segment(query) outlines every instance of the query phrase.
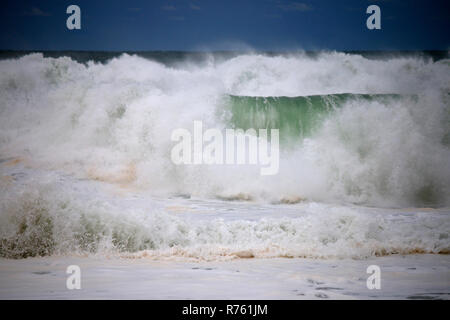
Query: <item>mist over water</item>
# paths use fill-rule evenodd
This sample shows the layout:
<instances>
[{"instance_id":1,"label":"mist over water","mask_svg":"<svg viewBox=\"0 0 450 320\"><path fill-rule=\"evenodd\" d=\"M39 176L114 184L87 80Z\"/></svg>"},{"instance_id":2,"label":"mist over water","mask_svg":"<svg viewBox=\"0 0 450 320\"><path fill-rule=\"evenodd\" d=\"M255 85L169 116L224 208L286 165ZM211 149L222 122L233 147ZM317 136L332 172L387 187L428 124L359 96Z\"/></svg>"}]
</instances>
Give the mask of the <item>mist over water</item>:
<instances>
[{"instance_id":1,"label":"mist over water","mask_svg":"<svg viewBox=\"0 0 450 320\"><path fill-rule=\"evenodd\" d=\"M428 207L446 207L450 201L450 61L410 55L370 59L357 54L325 52L315 55L301 53L281 55L243 54L226 57L207 53L195 60L166 57L167 63L134 55L124 54L101 63L92 61L78 62L66 56L51 58L38 53L0 61L0 159L17 159L36 172L15 188L1 181L2 256L42 254L78 250L97 251L101 247L115 247L127 252L165 249L179 246L182 255L231 254L240 250L251 250L255 256L363 256L400 252L448 252L448 216L436 218L420 217L391 226L385 218L342 209L308 211L310 215L292 220L242 221L204 224L161 215L147 216L129 209L113 214L118 208L99 209L95 202L75 200L65 193L66 189L41 180L60 173L78 179L104 182L139 191L149 196L168 197L181 194L204 199L235 199L267 204L307 202L340 206L364 205L381 208ZM280 168L278 175L260 176L259 166L205 165L177 166L171 162L170 152L174 144L170 139L173 130L179 128L193 129L194 120L201 120L205 128L279 128L281 141ZM421 228L427 219L440 230L436 233ZM243 241L243 249L234 245Z\"/></svg>"}]
</instances>

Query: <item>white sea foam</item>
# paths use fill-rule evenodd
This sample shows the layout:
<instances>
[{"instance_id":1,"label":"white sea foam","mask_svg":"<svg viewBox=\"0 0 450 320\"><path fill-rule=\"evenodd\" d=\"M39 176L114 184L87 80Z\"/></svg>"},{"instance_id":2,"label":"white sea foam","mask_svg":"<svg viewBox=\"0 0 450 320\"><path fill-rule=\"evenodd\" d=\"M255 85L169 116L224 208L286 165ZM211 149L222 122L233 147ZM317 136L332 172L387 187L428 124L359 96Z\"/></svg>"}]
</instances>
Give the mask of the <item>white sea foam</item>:
<instances>
[{"instance_id":1,"label":"white sea foam","mask_svg":"<svg viewBox=\"0 0 450 320\"><path fill-rule=\"evenodd\" d=\"M385 60L370 60L357 55L325 53L313 59L304 55L282 56L242 55L216 64L213 57L201 64L180 64L175 68L135 56L123 55L104 64L90 62L84 65L67 58L45 58L40 54L31 54L18 59L0 61L0 149L5 156L24 156L53 168L62 168L86 177L108 181L132 183L154 194L189 193L200 196L233 196L245 193L248 198L278 200L284 197L299 197L314 200L358 202L381 206L417 205L417 194L427 194L441 205L448 205L450 200L450 150L441 140L449 139L449 113L450 67L445 61L434 62L417 58L400 58ZM244 166L176 166L170 162L171 132L176 128L191 128L194 120L202 120L207 127L224 128L227 124L219 115L223 107L221 97L225 94L256 96L294 96L343 92L354 93L385 93L416 94L419 98L393 101L387 106L374 101L354 101L347 104L327 120L316 134L298 145L293 152L285 152L282 156L279 175L272 177L259 177L255 169Z\"/></svg>"},{"instance_id":2,"label":"white sea foam","mask_svg":"<svg viewBox=\"0 0 450 320\"><path fill-rule=\"evenodd\" d=\"M54 59L33 54L17 59L0 61L0 150L2 159L12 157L34 169L23 168L30 178L21 182L6 178L16 171L2 168L1 233L3 255L17 256L78 251L95 252L119 251L144 253L149 256L214 257L254 256L363 257L377 254L425 252L449 252L449 212L417 213L409 215L369 214L342 204L354 203L382 207L400 207L428 204L442 207L450 203L449 98L450 84L450 67L447 61L434 62L419 58L399 58L372 60L356 55L337 53L323 53L315 58L300 54L287 56L242 55L216 63L213 55L200 64L181 63L176 66L168 66L136 56L123 55L108 62L80 64L66 57ZM223 115L223 96L229 94L247 96L300 96L333 93L393 93L416 96L383 103L375 100L351 100L328 115L317 130L294 147L282 151L279 175L260 177L258 168L246 166L176 166L170 161L171 133L174 128L191 128L194 120L202 120L206 127L225 128L228 120ZM310 201L336 204L331 206L317 204L318 210L302 207L300 216L286 218L274 204L271 216L255 220L247 219L244 213L241 219L196 220L167 214L163 211L112 205L111 199L97 200L88 191L72 194L74 188L85 188L71 180L64 182L62 172L75 177L111 183L152 197L186 193L194 197L251 200L261 203ZM39 170L59 173L47 184Z\"/></svg>"},{"instance_id":3,"label":"white sea foam","mask_svg":"<svg viewBox=\"0 0 450 320\"><path fill-rule=\"evenodd\" d=\"M282 206L270 205L266 214L261 213L257 219L250 218L261 209L257 205L238 209L239 218L229 219L227 211L212 203L206 204L218 217L202 217L201 209L191 215L178 215L155 205L148 210L141 204L152 200L145 198L138 200L116 200L89 189L89 182L78 182L51 175L39 176L39 182L25 181L26 187L20 186L3 190L0 221L1 255L8 257L24 257L36 255L79 253L121 254L126 257L146 257L162 259L226 260L235 258L270 257L355 258L360 259L376 255L420 253L448 253L450 249L449 235L450 221L448 211L437 211L415 210L407 213L395 210L367 211L363 208L309 203L297 206L295 215L285 216ZM166 207L176 205L177 201L165 200ZM189 212L189 208L180 206L180 213Z\"/></svg>"}]
</instances>

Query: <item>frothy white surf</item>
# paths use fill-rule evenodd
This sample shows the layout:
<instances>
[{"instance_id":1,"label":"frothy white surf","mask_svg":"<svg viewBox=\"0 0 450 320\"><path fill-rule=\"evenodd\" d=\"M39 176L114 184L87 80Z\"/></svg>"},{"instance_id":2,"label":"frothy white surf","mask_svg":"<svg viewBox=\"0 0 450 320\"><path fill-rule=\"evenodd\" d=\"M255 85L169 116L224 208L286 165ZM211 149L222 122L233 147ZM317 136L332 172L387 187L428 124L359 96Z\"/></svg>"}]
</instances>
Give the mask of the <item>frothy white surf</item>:
<instances>
[{"instance_id":1,"label":"frothy white surf","mask_svg":"<svg viewBox=\"0 0 450 320\"><path fill-rule=\"evenodd\" d=\"M277 200L287 197L295 197L321 201L344 201L389 206L415 205L415 199L422 194L432 194L431 198L444 205L449 203L450 167L450 153L448 145L443 145L442 140L448 138L450 68L447 60L435 62L417 58L400 58L385 60L370 60L357 55L325 53L313 59L304 55L270 57L259 55L245 55L215 63L213 55L202 64L181 63L175 68L135 56L123 55L104 64L90 62L84 65L67 58L45 58L40 54L30 54L19 59L0 61L0 151L6 156L25 156L36 162L95 179L132 184L155 194L190 193L194 195L232 197L243 194L245 198ZM170 161L171 133L174 128L191 128L194 120L202 120L206 127L224 128L222 97L226 94L257 96L293 96L350 92L351 93L385 93L418 94L420 98L395 101L386 106L373 101L355 101L346 105L327 120L316 134L298 145L294 151L282 153L279 176L260 177L256 168L237 166L176 166Z\"/></svg>"},{"instance_id":2,"label":"frothy white surf","mask_svg":"<svg viewBox=\"0 0 450 320\"><path fill-rule=\"evenodd\" d=\"M25 187L3 189L4 194L1 206L0 231L2 238L0 249L2 256L17 258L38 255L65 254L69 253L112 254L122 253L126 257L146 257L162 259L226 260L235 258L288 257L339 258L364 258L376 255L422 253L449 253L450 243L448 239L450 227L449 212L416 210L407 213L396 211L365 212L361 209L312 203L298 206L296 216L283 216L283 208L272 207L273 213L259 219L248 219L248 213L259 211L257 206L238 213L243 218L229 219L226 213L218 218L205 219L199 211L195 218L177 215L155 207L149 210L144 209L137 201L123 201L116 204L113 200L93 194L81 184L77 185L51 175L43 175L39 182L28 181ZM210 205L211 210L220 210L220 206ZM180 213L190 211L185 207Z\"/></svg>"},{"instance_id":3,"label":"frothy white surf","mask_svg":"<svg viewBox=\"0 0 450 320\"><path fill-rule=\"evenodd\" d=\"M331 203L357 203L380 206L414 206L428 201L441 206L450 204L449 94L450 88L450 67L447 59L436 62L417 58L399 58L384 60L370 60L357 55L325 53L314 58L303 55L282 56L244 55L216 63L213 55L201 63L182 63L171 67L135 56L123 55L104 64L94 63L80 64L66 57L55 59L33 54L17 59L0 61L0 158L20 157L20 161L35 169L70 173L76 177L112 183L153 196L184 194L205 198L248 199L264 202L296 202L302 199ZM40 182L44 176L28 171L31 179L12 189L9 168L0 182L2 256L21 257L30 255L72 252L145 251L148 256L215 257L249 256L363 257L379 254L425 252L449 252L449 213L418 212L404 215L366 213L340 205L305 204L300 211L306 213L293 218L277 218L277 207L273 206L273 216L262 219L208 220L188 219L152 210L113 205L110 201L96 201L86 192L73 197L74 180L67 181L67 187L59 178L48 184ZM206 127L225 128L223 96L228 94L250 96L297 96L334 93L384 93L415 94L414 98L392 99L388 104L369 100L351 100L328 116L316 131L293 148L282 150L279 175L261 177L256 166L176 166L170 161L171 133L174 128L191 128L194 120L202 120Z\"/></svg>"}]
</instances>

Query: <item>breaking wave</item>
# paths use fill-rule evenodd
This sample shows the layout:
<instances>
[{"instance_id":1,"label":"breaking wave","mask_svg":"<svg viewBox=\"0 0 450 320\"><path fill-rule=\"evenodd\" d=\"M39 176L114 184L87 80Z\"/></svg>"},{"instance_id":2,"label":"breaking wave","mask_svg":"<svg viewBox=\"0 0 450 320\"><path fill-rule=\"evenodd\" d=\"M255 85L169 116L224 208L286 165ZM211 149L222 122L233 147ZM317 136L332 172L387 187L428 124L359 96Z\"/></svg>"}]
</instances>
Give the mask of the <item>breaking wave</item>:
<instances>
[{"instance_id":1,"label":"breaking wave","mask_svg":"<svg viewBox=\"0 0 450 320\"><path fill-rule=\"evenodd\" d=\"M304 257L321 258L350 258L361 259L376 255L423 253L450 253L449 231L450 225L448 214L440 212L413 211L406 215L393 213L389 214L359 212L358 208L350 208L342 206L329 206L313 203L306 204L298 210L304 213L294 217L268 217L256 220L200 219L187 219L156 210L148 211L138 208L122 208L103 200L86 199L76 191L68 192L58 181L43 183L30 183L28 188L13 193L5 192L11 197L1 203L0 256L11 258L25 258L30 256L74 253L83 254L120 254L125 257L135 258L213 260L240 258Z\"/></svg>"},{"instance_id":2,"label":"breaking wave","mask_svg":"<svg viewBox=\"0 0 450 320\"><path fill-rule=\"evenodd\" d=\"M288 55L243 54L223 59L208 54L200 61L182 61L169 65L135 55L125 54L102 63L91 61L80 63L68 57L49 58L39 54L30 54L14 59L0 60L0 142L1 192L0 256L19 257L70 252L144 252L150 256L257 256L363 257L380 254L426 252L445 253L449 250L447 214L416 214L409 217L362 213L352 205L372 206L380 208L417 207L442 207L450 205L450 65L447 59L434 61L425 57L392 57L384 59L367 59L360 55L331 52L310 56L301 53ZM71 176L76 181L99 181L154 197L182 195L204 199L248 200L258 203L298 203L309 213L295 218L278 218L274 216L257 220L188 220L161 212L141 212L137 209L117 207L108 202L95 201L87 195L69 196L74 190L41 183L41 170ZM281 149L279 174L272 176L260 176L258 168L250 166L216 165L177 166L170 161L172 130L179 128L192 129L194 120L202 120L205 128L280 128ZM20 162L32 178L22 183L6 165L10 158ZM10 184L19 183L19 187L13 189Z\"/></svg>"}]
</instances>

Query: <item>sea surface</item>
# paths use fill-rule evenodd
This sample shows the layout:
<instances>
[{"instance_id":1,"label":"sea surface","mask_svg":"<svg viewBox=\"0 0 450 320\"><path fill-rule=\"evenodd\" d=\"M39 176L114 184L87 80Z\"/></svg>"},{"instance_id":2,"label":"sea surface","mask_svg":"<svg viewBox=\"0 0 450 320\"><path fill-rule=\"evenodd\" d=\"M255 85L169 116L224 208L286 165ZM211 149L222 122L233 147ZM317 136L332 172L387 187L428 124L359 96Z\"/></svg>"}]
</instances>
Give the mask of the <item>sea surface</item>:
<instances>
[{"instance_id":1,"label":"sea surface","mask_svg":"<svg viewBox=\"0 0 450 320\"><path fill-rule=\"evenodd\" d=\"M20 52L0 51L0 298L83 298L83 291L74 296L65 289L64 265L80 264L91 280L84 298L136 298L206 298L210 292L214 298L369 298L448 299L450 291L450 63L448 52L115 52ZM279 129L280 141L279 173L263 176L256 165L175 165L171 159L172 132L180 127L192 132L194 121L202 121L204 129ZM366 289L367 266L376 264L386 271L385 292ZM196 282L191 272L209 271ZM159 279L142 286L142 277ZM189 280L178 283L172 276ZM115 280L129 285L114 286ZM231 286L238 278L241 286Z\"/></svg>"}]
</instances>

